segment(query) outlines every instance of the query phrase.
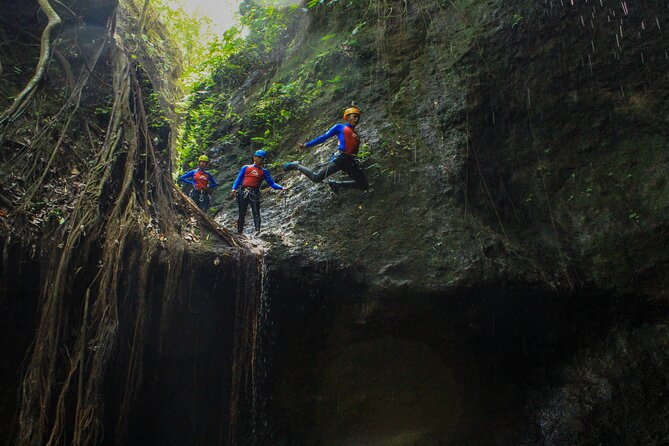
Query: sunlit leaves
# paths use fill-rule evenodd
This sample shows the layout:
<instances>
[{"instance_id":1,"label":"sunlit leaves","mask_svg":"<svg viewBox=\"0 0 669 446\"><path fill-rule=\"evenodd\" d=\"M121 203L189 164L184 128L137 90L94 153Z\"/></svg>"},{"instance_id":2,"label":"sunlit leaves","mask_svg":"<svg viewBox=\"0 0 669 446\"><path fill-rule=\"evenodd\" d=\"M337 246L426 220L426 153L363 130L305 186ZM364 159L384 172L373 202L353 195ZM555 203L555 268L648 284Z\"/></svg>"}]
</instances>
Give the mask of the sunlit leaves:
<instances>
[{"instance_id":1,"label":"sunlit leaves","mask_svg":"<svg viewBox=\"0 0 669 446\"><path fill-rule=\"evenodd\" d=\"M209 18L188 13L185 8L185 0L153 0L152 5L157 14L156 19L163 23L170 39L178 48L180 55L179 61L183 71L183 75L187 85L191 84L196 76L193 74L201 71L200 65L209 57L211 42L216 43L217 38L212 28L212 24ZM238 34L238 30L231 31L228 40L234 39L233 35ZM222 40L226 39L225 35Z\"/></svg>"},{"instance_id":2,"label":"sunlit leaves","mask_svg":"<svg viewBox=\"0 0 669 446\"><path fill-rule=\"evenodd\" d=\"M246 1L242 6L241 28L233 28L211 41L197 71L187 81L191 92L186 103L188 116L180 139L179 150L181 159L187 160L222 137L221 127L228 127L239 120L229 105L231 91L240 86L252 72L269 68L279 55L277 51L281 39L286 32L293 8L284 10L271 6L261 7ZM270 147L278 140L280 133L275 126L285 123L292 117L296 99L300 94L297 84L289 83L273 85L263 99L253 105L253 126L264 129L262 134L251 133L247 138L256 144ZM239 138L247 137L240 133Z\"/></svg>"}]
</instances>

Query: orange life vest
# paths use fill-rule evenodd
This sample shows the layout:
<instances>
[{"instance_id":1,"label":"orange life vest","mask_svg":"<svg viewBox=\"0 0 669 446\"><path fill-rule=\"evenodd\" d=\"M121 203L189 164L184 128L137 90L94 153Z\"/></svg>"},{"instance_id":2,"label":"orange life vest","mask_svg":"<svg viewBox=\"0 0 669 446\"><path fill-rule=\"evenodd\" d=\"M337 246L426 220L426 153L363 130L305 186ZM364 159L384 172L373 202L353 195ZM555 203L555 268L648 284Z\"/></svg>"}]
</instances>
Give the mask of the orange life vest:
<instances>
[{"instance_id":1,"label":"orange life vest","mask_svg":"<svg viewBox=\"0 0 669 446\"><path fill-rule=\"evenodd\" d=\"M244 176L242 186L245 188L259 188L264 178L264 174L263 169L255 165L247 165Z\"/></svg>"}]
</instances>

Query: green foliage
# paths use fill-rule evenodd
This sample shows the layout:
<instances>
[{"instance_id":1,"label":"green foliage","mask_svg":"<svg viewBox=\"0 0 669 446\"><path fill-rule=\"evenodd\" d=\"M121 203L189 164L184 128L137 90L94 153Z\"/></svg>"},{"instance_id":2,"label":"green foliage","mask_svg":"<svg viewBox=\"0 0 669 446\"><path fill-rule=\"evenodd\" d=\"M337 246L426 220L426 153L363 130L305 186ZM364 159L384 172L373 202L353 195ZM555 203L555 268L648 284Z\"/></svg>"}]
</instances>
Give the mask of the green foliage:
<instances>
[{"instance_id":1,"label":"green foliage","mask_svg":"<svg viewBox=\"0 0 669 446\"><path fill-rule=\"evenodd\" d=\"M111 113L112 109L113 108L109 105L104 105L106 106L99 106L94 109L94 112L96 116L100 116L102 117L107 116Z\"/></svg>"},{"instance_id":2,"label":"green foliage","mask_svg":"<svg viewBox=\"0 0 669 446\"><path fill-rule=\"evenodd\" d=\"M264 148L275 154L275 160L293 156L295 134L304 131L300 123L311 113L314 106L328 106L324 110L328 116L323 123L331 124L333 117L341 117L338 110L355 98L347 98L332 108L333 101L341 101L349 82L358 83L362 74L358 71L346 69L346 63L354 57L354 47L365 29L365 22L355 22L344 32L324 33L310 46L291 46L287 39L288 31L295 18L304 13L303 9L292 7L282 9L274 6L259 7L257 2L247 1L241 4L241 30L237 30L210 45L208 56L202 64L204 75L196 81L186 102L187 119L179 141L180 158L187 161L203 150L211 147ZM361 157L369 156L368 148L361 151ZM335 2L323 2L324 7Z\"/></svg>"},{"instance_id":3,"label":"green foliage","mask_svg":"<svg viewBox=\"0 0 669 446\"><path fill-rule=\"evenodd\" d=\"M250 139L258 146L262 146L270 150L275 149L279 144L282 138L282 130L292 117L296 115L300 107L299 104L301 94L301 90L297 82L290 82L285 84L278 82L271 86L261 100L256 103L251 116L251 122L254 128L266 130L261 134Z\"/></svg>"},{"instance_id":4,"label":"green foliage","mask_svg":"<svg viewBox=\"0 0 669 446\"><path fill-rule=\"evenodd\" d=\"M307 3L307 7L310 8L316 7L316 6L324 4L327 5L331 5L337 3L338 0L309 0Z\"/></svg>"},{"instance_id":5,"label":"green foliage","mask_svg":"<svg viewBox=\"0 0 669 446\"><path fill-rule=\"evenodd\" d=\"M158 20L165 24L170 38L177 46L181 54L181 63L186 76L197 70L200 63L206 58L208 49L207 44L215 37L211 27L211 20L205 17L200 17L187 13L184 9L185 0L155 0L151 3L158 14Z\"/></svg>"},{"instance_id":6,"label":"green foliage","mask_svg":"<svg viewBox=\"0 0 669 446\"><path fill-rule=\"evenodd\" d=\"M357 156L361 161L366 159L370 157L372 155L371 148L369 144L363 143L360 147Z\"/></svg>"},{"instance_id":7,"label":"green foliage","mask_svg":"<svg viewBox=\"0 0 669 446\"><path fill-rule=\"evenodd\" d=\"M277 49L288 27L293 9L282 10L273 6L263 7L247 3L242 5L241 28L231 28L221 37L214 38L208 46L206 56L198 66L199 76L192 75L188 82L191 92L183 105L187 113L186 122L179 138L179 159L190 160L203 150L226 137L225 131L240 121L240 117L229 103L231 93L245 81L251 72L268 69L278 56ZM267 91L263 98L251 104L251 131L238 131L234 136L242 141L270 149L276 147L281 136L278 126L287 122L294 114L296 101L300 92L297 84L288 82L273 84Z\"/></svg>"},{"instance_id":8,"label":"green foliage","mask_svg":"<svg viewBox=\"0 0 669 446\"><path fill-rule=\"evenodd\" d=\"M210 72L214 69L223 65L230 56L242 50L244 42L241 36L239 27L233 27L225 31L222 36L215 36L208 46L206 56L199 66L200 71Z\"/></svg>"},{"instance_id":9,"label":"green foliage","mask_svg":"<svg viewBox=\"0 0 669 446\"><path fill-rule=\"evenodd\" d=\"M142 86L145 96L144 98L146 114L149 127L153 130L159 130L169 125L168 120L162 108L159 103L159 94L153 87L147 76L142 76ZM141 64L138 69L142 69Z\"/></svg>"},{"instance_id":10,"label":"green foliage","mask_svg":"<svg viewBox=\"0 0 669 446\"><path fill-rule=\"evenodd\" d=\"M189 114L183 130L180 135L179 154L180 159L186 161L193 161L211 142L220 114L218 100L219 98L209 95L205 89L194 93L196 95L206 95L206 98L198 102L197 106L189 108Z\"/></svg>"},{"instance_id":11,"label":"green foliage","mask_svg":"<svg viewBox=\"0 0 669 446\"><path fill-rule=\"evenodd\" d=\"M514 13L511 19L511 27L514 28L518 26L523 23L524 19L524 17L518 13Z\"/></svg>"},{"instance_id":12,"label":"green foliage","mask_svg":"<svg viewBox=\"0 0 669 446\"><path fill-rule=\"evenodd\" d=\"M273 6L262 7L258 6L251 6L241 18L241 23L248 31L245 43L246 49L254 52L258 56L269 56L280 40L280 39L287 29L290 17L290 11L285 11Z\"/></svg>"}]
</instances>

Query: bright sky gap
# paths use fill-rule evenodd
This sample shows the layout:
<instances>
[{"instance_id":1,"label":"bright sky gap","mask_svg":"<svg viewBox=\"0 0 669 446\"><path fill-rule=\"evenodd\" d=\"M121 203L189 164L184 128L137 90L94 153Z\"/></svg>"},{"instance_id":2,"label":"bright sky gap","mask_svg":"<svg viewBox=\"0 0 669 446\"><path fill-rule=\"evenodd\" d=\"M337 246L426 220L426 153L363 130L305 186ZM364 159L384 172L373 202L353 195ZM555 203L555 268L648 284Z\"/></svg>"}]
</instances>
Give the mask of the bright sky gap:
<instances>
[{"instance_id":1,"label":"bright sky gap","mask_svg":"<svg viewBox=\"0 0 669 446\"><path fill-rule=\"evenodd\" d=\"M219 35L239 22L239 5L242 0L166 0L167 4L174 8L182 7L187 12L196 16L209 18L211 22L212 31Z\"/></svg>"}]
</instances>

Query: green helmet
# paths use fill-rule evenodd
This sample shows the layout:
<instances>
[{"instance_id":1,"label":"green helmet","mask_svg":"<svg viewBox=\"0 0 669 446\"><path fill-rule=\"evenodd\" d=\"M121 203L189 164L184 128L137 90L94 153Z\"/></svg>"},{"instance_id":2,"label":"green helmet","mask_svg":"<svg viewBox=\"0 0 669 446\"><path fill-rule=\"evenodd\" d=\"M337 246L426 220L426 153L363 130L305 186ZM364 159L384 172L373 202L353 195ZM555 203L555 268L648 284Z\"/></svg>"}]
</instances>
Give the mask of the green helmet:
<instances>
[{"instance_id":1,"label":"green helmet","mask_svg":"<svg viewBox=\"0 0 669 446\"><path fill-rule=\"evenodd\" d=\"M207 155L201 155L200 157L199 155L198 162L204 161L205 162L209 162L209 159Z\"/></svg>"}]
</instances>

